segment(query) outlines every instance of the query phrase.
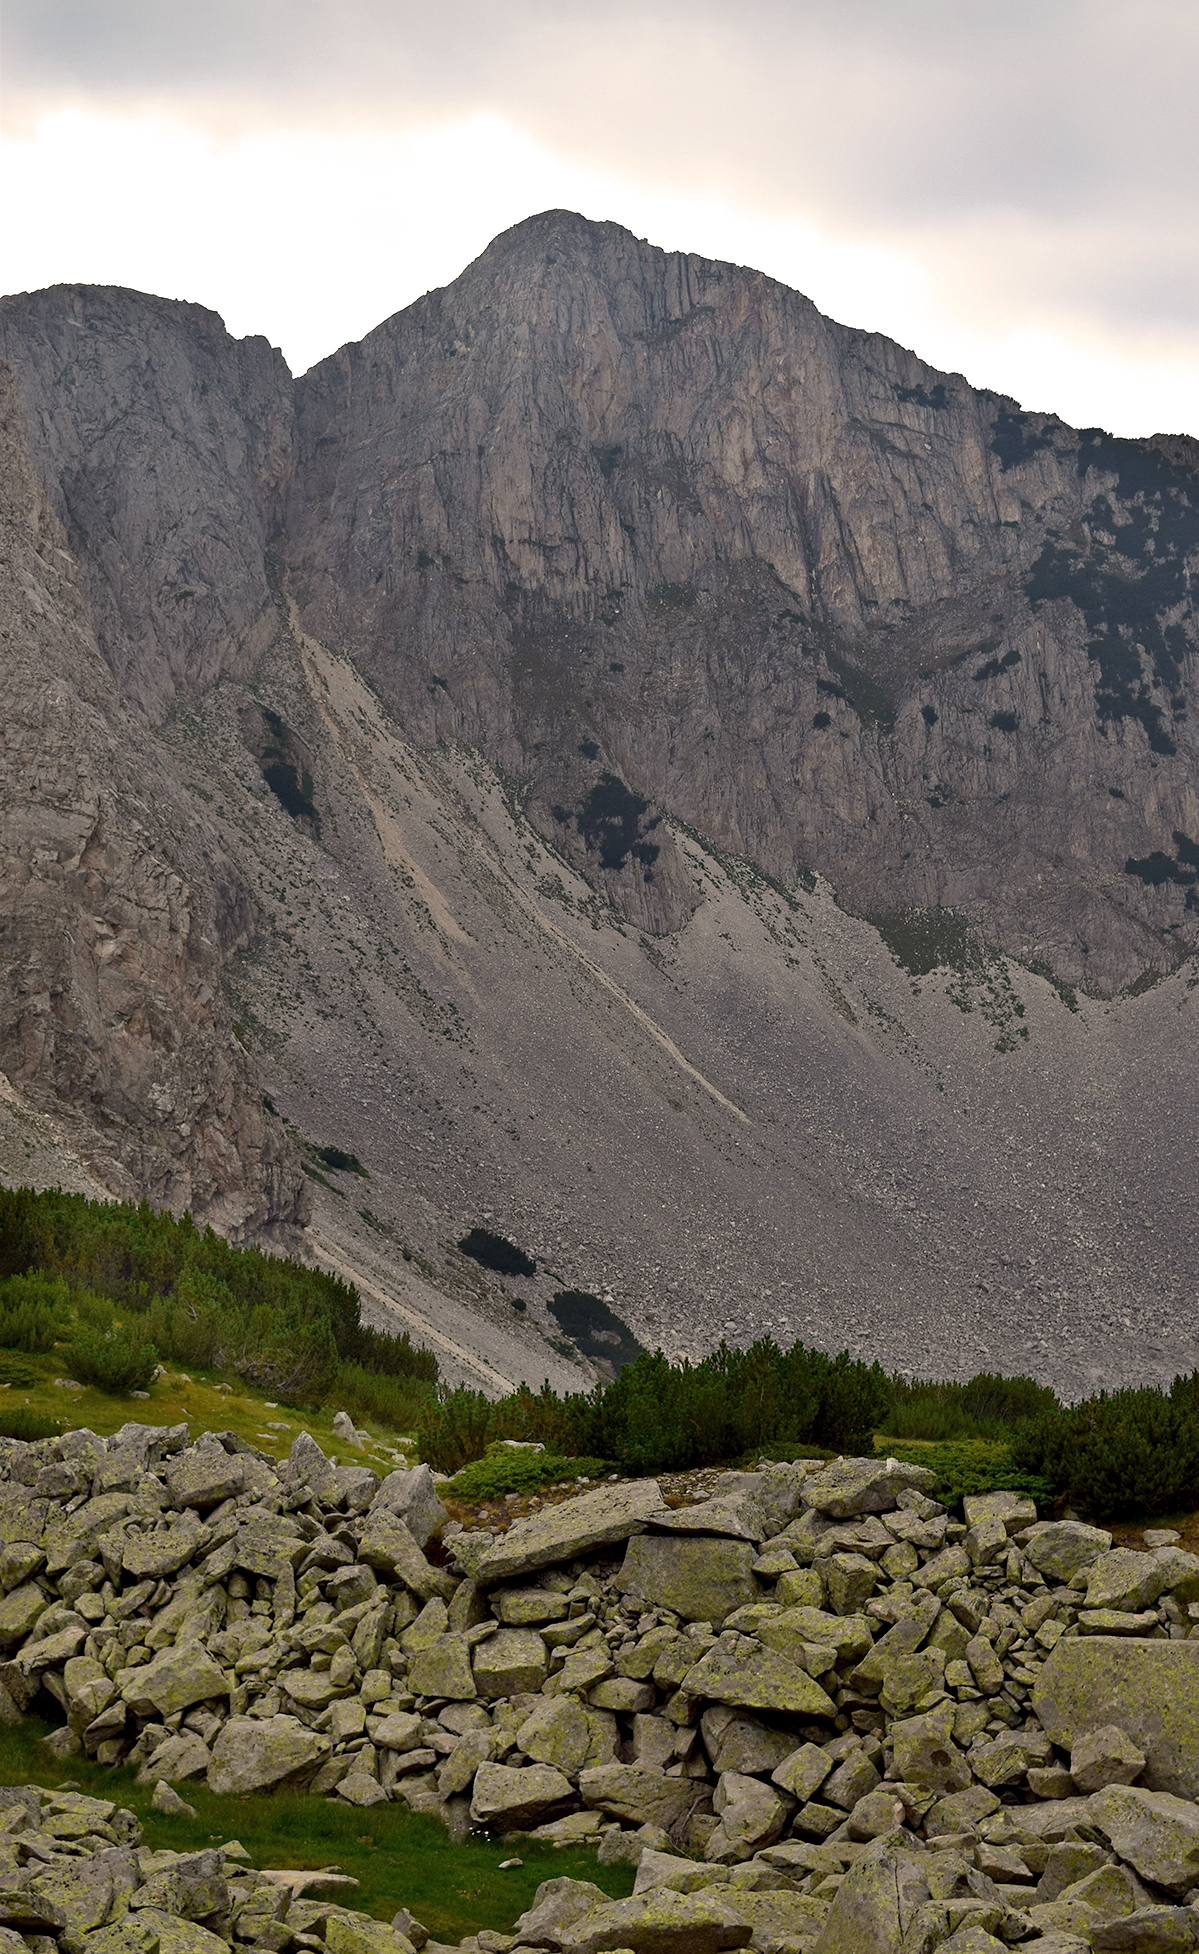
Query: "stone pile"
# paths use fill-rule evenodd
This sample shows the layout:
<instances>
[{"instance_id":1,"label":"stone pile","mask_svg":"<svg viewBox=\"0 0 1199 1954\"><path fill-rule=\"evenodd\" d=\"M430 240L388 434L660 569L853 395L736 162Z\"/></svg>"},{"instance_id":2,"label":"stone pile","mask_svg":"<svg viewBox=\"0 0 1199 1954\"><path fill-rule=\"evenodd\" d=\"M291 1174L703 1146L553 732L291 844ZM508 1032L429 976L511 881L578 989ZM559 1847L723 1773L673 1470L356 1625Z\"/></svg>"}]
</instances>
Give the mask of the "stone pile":
<instances>
[{"instance_id":1,"label":"stone pile","mask_svg":"<svg viewBox=\"0 0 1199 1954\"><path fill-rule=\"evenodd\" d=\"M280 1954L284 1948L324 1950L324 1954L412 1954L429 1939L425 1930L405 1914L392 1927L313 1894L329 1886L337 1890L358 1882L312 1875L253 1871L246 1850L235 1841L218 1848L184 1854L142 1846L142 1828L132 1812L68 1789L50 1792L31 1784L0 1788L0 1948L16 1954L230 1954L231 1947L262 1949L264 1954Z\"/></svg>"},{"instance_id":2,"label":"stone pile","mask_svg":"<svg viewBox=\"0 0 1199 1954\"><path fill-rule=\"evenodd\" d=\"M1039 1522L1031 1501L1006 1492L966 1500L964 1524L946 1514L930 1472L890 1460L807 1461L721 1475L702 1503L671 1508L654 1480L600 1486L494 1532L448 1527L427 1467L388 1475L332 1465L307 1434L277 1463L233 1435L128 1425L107 1443L85 1432L0 1453L0 1687L7 1716L56 1699L67 1716L51 1747L138 1765L145 1782L203 1780L218 1793L302 1787L364 1806L392 1800L438 1815L457 1836L473 1827L597 1845L600 1859L637 1865L638 1893L616 1904L586 1882L551 1881L514 1936L484 1936L483 1954L517 1946L671 1954L750 1944L760 1950L982 1950L1017 1941L1050 1954L1081 1946L1168 1949L1199 1945L1199 1628L1199 1561L1162 1533L1134 1552L1078 1521Z\"/></svg>"}]
</instances>

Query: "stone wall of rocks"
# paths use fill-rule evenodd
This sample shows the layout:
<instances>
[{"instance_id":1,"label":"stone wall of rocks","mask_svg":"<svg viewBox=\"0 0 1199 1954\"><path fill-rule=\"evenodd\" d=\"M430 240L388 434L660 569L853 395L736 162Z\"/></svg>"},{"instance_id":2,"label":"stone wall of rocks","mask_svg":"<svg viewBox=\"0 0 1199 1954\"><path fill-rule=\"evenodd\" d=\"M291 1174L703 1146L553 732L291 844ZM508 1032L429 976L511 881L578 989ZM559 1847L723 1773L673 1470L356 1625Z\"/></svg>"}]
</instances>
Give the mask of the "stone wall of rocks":
<instances>
[{"instance_id":1,"label":"stone wall of rocks","mask_svg":"<svg viewBox=\"0 0 1199 1954\"><path fill-rule=\"evenodd\" d=\"M130 1425L107 1442L83 1431L40 1445L7 1444L0 1459L0 1711L13 1718L54 1696L67 1715L50 1746L137 1764L144 1780L233 1792L302 1787L364 1806L392 1800L439 1815L458 1836L471 1827L597 1844L600 1858L637 1864L638 1894L615 1904L586 1882L552 1881L514 1936L486 1936L488 1944L687 1954L700 1948L947 1949L959 1954L1019 1941L1053 1954L1074 1946L1179 1949L1199 1941L1199 1630L1199 1561L1161 1534L1136 1553L1077 1521L1040 1522L1030 1501L1006 1492L967 1500L965 1524L948 1517L928 1471L892 1461L801 1462L721 1475L710 1499L672 1508L654 1480L603 1485L493 1532L448 1527L427 1467L389 1475L333 1466L307 1434L278 1462L231 1435Z\"/></svg>"}]
</instances>

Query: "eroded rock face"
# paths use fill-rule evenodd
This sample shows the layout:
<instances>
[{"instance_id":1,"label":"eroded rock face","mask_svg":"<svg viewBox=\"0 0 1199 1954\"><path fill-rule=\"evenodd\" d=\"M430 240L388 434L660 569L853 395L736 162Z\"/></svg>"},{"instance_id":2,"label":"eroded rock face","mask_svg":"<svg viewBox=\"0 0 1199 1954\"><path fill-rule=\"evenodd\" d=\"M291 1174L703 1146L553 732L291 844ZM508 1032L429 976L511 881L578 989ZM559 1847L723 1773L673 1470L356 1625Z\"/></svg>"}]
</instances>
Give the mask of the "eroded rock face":
<instances>
[{"instance_id":1,"label":"eroded rock face","mask_svg":"<svg viewBox=\"0 0 1199 1954\"><path fill-rule=\"evenodd\" d=\"M1199 835L1183 703L1195 640L1189 609L1173 638L1147 579L1139 584L1142 655L1119 632L1102 591L1145 575L1149 531L1160 521L1185 555L1199 546L1194 443L1129 444L1083 435L927 367L893 343L834 325L801 296L754 272L652 248L618 227L551 211L504 234L459 278L313 369L297 386L297 456L287 517L296 591L311 629L349 650L411 727L481 745L531 776L532 815L642 927L675 928L691 902L668 836L649 824L663 807L790 882L805 865L819 867L861 912L960 904L1018 955L1040 943L1062 974L1104 988L1145 965L1150 931L1173 922L1192 932L1181 884L1164 895L1123 872L1125 858L1174 853L1173 830ZM1133 772L1153 785L1147 812L1111 801ZM1187 605L1182 569L1167 594Z\"/></svg>"},{"instance_id":2,"label":"eroded rock face","mask_svg":"<svg viewBox=\"0 0 1199 1954\"><path fill-rule=\"evenodd\" d=\"M232 1234L302 1218L307 1209L303 1180L281 1124L265 1110L254 1065L238 1043L220 987L221 962L253 930L254 904L211 827L172 783L144 733L125 712L92 630L91 596L31 467L13 377L0 367L0 586L5 704L0 742L0 1067L28 1103L66 1116L99 1179L123 1195L150 1195L161 1207L188 1208Z\"/></svg>"}]
</instances>

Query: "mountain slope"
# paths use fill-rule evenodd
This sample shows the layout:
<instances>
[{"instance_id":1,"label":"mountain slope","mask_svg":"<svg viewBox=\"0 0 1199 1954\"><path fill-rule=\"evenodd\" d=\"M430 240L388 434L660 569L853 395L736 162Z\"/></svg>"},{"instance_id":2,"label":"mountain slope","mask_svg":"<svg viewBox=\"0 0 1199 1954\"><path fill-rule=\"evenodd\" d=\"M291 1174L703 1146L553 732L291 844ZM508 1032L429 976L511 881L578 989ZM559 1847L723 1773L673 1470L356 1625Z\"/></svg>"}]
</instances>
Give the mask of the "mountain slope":
<instances>
[{"instance_id":1,"label":"mountain slope","mask_svg":"<svg viewBox=\"0 0 1199 1954\"><path fill-rule=\"evenodd\" d=\"M163 1034L134 1068L125 1001L67 1010L56 997L108 996L107 936L70 911L69 982L42 986L56 1038L29 1055L19 972L59 941L45 903L7 951L2 1066L29 1103L85 1120L89 1171L238 1228L293 1227L312 1199L312 1248L347 1265L462 1352L459 1376L587 1381L548 1307L564 1286L605 1292L643 1340L683 1354L766 1329L926 1371L1035 1368L1069 1390L1109 1378L1159 1377L1199 1361L1189 1315L1199 1248L1188 1183L1199 1123L1191 1060L1199 807L1188 702L1196 674L1189 577L1199 533L1195 443L1081 434L930 369L890 342L837 326L760 274L656 251L617 228L551 212L506 234L458 279L293 383L264 341L234 342L203 309L97 288L64 288L0 302L0 356L11 362L79 620L68 683L94 704L79 750L102 752L110 822L133 852L113 887L177 866L187 948L167 970L146 904L123 911L122 982L140 942ZM477 1222L513 1236L540 1264L529 1282L488 1279L453 1246ZM61 630L44 595L12 664L20 689ZM51 807L45 729L25 803ZM320 1157L358 1158L365 1178Z\"/></svg>"}]
</instances>

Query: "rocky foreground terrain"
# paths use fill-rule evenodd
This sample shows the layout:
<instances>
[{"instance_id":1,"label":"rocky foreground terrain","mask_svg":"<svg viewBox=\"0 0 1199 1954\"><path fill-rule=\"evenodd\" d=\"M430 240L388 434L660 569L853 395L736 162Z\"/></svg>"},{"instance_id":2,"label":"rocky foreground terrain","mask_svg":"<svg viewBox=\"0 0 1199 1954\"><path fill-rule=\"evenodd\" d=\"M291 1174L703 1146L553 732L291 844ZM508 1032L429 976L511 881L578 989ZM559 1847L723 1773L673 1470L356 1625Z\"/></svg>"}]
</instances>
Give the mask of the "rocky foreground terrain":
<instances>
[{"instance_id":1,"label":"rocky foreground terrain","mask_svg":"<svg viewBox=\"0 0 1199 1954\"><path fill-rule=\"evenodd\" d=\"M765 1333L953 1374L1031 1368L1069 1394L1192 1369L1199 1224L1190 1179L1199 1133L1193 1049L1199 852L1192 581L1199 541L1195 443L1082 432L929 368L905 348L824 320L804 298L746 269L662 251L561 211L518 225L457 279L296 381L264 340L235 341L206 309L110 288L62 287L0 301L0 658L6 689L0 769L0 1175L136 1195L348 1268L379 1317L435 1345L446 1374L489 1390L594 1381L547 1308L564 1286L606 1294L642 1342L681 1356ZM489 1280L454 1245L479 1223L510 1236L539 1266L529 1283ZM330 1146L364 1173L321 1164Z\"/></svg>"},{"instance_id":2,"label":"rocky foreground terrain","mask_svg":"<svg viewBox=\"0 0 1199 1954\"><path fill-rule=\"evenodd\" d=\"M394 1799L466 1829L596 1844L600 1860L637 1866L634 1897L615 1903L589 1881L550 1879L510 1935L478 1935L470 1954L543 1947L555 1954L703 1954L750 1945L761 1954L986 1954L1012 1944L1051 1954L1094 1948L1161 1954L1199 1946L1199 1559L1151 1532L1143 1550L1112 1547L1110 1534L1071 1520L1040 1522L1026 1498L1001 1492L967 1500L964 1524L949 1519L927 1471L888 1460L807 1461L719 1475L706 1500L670 1506L655 1481L604 1483L497 1529L449 1527L427 1467L389 1475L331 1464L305 1433L278 1462L231 1436L129 1425L107 1442L86 1431L3 1450L0 1705L11 1719L56 1699L67 1720L47 1741L55 1752L136 1764L166 1810L198 1779L225 1794L299 1788L364 1807ZM41 1798L34 1787L9 1790L0 1929L35 1953L96 1954L219 1954L219 1943L333 1954L402 1954L428 1937L406 1913L392 1931L319 1900L294 1899L210 1855L140 1855L128 1814L72 1794Z\"/></svg>"}]
</instances>

